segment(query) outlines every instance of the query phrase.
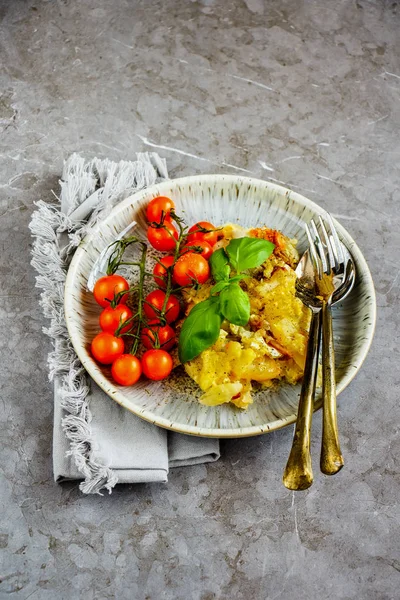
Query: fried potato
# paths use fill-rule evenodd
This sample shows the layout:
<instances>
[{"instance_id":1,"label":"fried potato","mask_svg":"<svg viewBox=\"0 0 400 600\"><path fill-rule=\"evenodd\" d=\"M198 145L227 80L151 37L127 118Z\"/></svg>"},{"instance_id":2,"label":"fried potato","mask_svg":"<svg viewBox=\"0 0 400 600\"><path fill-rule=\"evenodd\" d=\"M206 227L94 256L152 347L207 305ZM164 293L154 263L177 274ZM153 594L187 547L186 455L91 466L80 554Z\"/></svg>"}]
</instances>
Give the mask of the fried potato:
<instances>
[{"instance_id":1,"label":"fried potato","mask_svg":"<svg viewBox=\"0 0 400 600\"><path fill-rule=\"evenodd\" d=\"M296 240L289 239L280 232L265 228L252 229L248 231L228 223L222 230L224 237L219 243L222 248L234 237L247 235L270 240L275 244L274 253L259 267L250 271L250 277L241 282L241 286L250 298L251 316L247 327L239 327L224 321L217 342L193 360L184 364L185 370L204 392L200 399L201 403L212 406L230 402L244 410L252 401L252 381L267 387L282 381L292 384L296 383L303 375L311 313L295 295L296 267L299 258L296 248ZM185 296L187 314L194 305L208 297L212 284L207 284L196 291L191 289Z\"/></svg>"}]
</instances>

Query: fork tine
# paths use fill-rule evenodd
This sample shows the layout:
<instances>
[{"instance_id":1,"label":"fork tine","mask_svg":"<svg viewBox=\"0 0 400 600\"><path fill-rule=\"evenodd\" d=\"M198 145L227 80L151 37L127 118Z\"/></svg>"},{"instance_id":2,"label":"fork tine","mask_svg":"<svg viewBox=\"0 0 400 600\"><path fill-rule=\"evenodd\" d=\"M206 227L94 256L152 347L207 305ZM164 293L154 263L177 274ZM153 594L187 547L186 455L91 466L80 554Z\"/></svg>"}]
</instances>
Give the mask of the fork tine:
<instances>
[{"instance_id":1,"label":"fork tine","mask_svg":"<svg viewBox=\"0 0 400 600\"><path fill-rule=\"evenodd\" d=\"M314 220L312 219L310 223L312 231L314 237L313 244L319 257L322 269L322 271L319 275L320 279L322 277L322 273L327 271L328 267L326 259L322 241Z\"/></svg>"},{"instance_id":2,"label":"fork tine","mask_svg":"<svg viewBox=\"0 0 400 600\"><path fill-rule=\"evenodd\" d=\"M335 241L332 235L329 235L330 245L334 256L335 264L335 270L338 271L340 270L340 266L342 263L340 262L340 258L338 254L337 249L335 242Z\"/></svg>"},{"instance_id":3,"label":"fork tine","mask_svg":"<svg viewBox=\"0 0 400 600\"><path fill-rule=\"evenodd\" d=\"M345 263L345 259L344 254L342 249L342 245L340 241L335 227L333 221L332 217L329 212L328 214L327 212L327 217L329 224L330 228L337 254L339 263L342 265Z\"/></svg>"},{"instance_id":4,"label":"fork tine","mask_svg":"<svg viewBox=\"0 0 400 600\"><path fill-rule=\"evenodd\" d=\"M326 229L325 224L321 216L319 216L319 220L320 226L324 239L323 244L325 247L325 256L327 260L327 268L325 271L328 275L333 269L337 270L339 265L334 251L333 251L329 237Z\"/></svg>"},{"instance_id":5,"label":"fork tine","mask_svg":"<svg viewBox=\"0 0 400 600\"><path fill-rule=\"evenodd\" d=\"M320 280L322 277L322 269L321 262L315 247L315 242L309 227L306 223L305 228L309 243L309 248L314 269L315 273L316 271Z\"/></svg>"}]
</instances>

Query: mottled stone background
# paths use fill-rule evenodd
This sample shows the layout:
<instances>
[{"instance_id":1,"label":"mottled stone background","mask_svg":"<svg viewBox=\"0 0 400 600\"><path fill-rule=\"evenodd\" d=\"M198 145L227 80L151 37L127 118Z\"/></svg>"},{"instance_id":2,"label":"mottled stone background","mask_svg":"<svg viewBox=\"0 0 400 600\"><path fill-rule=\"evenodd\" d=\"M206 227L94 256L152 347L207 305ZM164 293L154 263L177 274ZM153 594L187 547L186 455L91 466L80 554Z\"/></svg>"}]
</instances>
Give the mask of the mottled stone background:
<instances>
[{"instance_id":1,"label":"mottled stone background","mask_svg":"<svg viewBox=\"0 0 400 600\"><path fill-rule=\"evenodd\" d=\"M400 8L396 1L187 0L0 1L1 94L0 101L1 350L1 527L1 598L33 599L226 600L270 599L393 600L399 598L400 574L399 537L399 306ZM168 485L119 486L110 497L82 497L76 484L55 485L51 474L52 391L47 379L46 356L49 349L29 255L31 243L28 226L35 199L51 202L64 159L76 150L88 157L132 158L136 151L154 148L167 158L172 176L212 172L241 172L284 183L334 212L356 240L369 262L377 289L378 325L373 346L361 372L340 398L340 423L346 466L334 479L318 474L320 415L315 418L313 435L316 481L309 491L295 494L282 487L281 478L291 442L292 428L253 439L223 442L223 457L218 463L172 471Z\"/></svg>"}]
</instances>

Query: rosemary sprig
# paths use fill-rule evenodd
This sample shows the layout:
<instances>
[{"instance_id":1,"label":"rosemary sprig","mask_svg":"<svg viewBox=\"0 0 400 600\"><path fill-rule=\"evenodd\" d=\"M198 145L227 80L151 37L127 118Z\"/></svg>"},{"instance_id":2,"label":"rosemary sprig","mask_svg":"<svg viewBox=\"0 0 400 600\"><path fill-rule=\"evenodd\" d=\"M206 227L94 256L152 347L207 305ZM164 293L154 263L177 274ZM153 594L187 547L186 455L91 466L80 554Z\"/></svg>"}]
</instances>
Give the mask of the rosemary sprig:
<instances>
[{"instance_id":1,"label":"rosemary sprig","mask_svg":"<svg viewBox=\"0 0 400 600\"><path fill-rule=\"evenodd\" d=\"M146 267L147 246L146 243L134 236L122 240L118 240L112 244L114 248L109 258L107 268L107 275L111 275L115 273L121 265L134 266L139 268L139 282L127 291L116 295L113 301L114 307L118 302L123 294L132 292L133 290L137 292L138 298L137 312L128 320L120 324L115 333L116 336L121 335L121 330L127 327L127 325L131 324L130 330L124 334L134 339L130 352L134 356L137 352L140 339L140 333L145 321L143 311L144 300L143 295L144 281L147 274ZM131 244L139 244L141 247L141 256L139 261L124 261L123 257L126 250ZM136 324L136 332L131 333Z\"/></svg>"},{"instance_id":2,"label":"rosemary sprig","mask_svg":"<svg viewBox=\"0 0 400 600\"><path fill-rule=\"evenodd\" d=\"M115 274L121 264L125 264L122 261L123 255L129 245L137 243L143 244L136 236L131 236L114 242L109 246L110 248L114 246L114 248L109 258L106 271L106 275L110 275Z\"/></svg>"},{"instance_id":3,"label":"rosemary sprig","mask_svg":"<svg viewBox=\"0 0 400 600\"><path fill-rule=\"evenodd\" d=\"M131 354L135 355L138 349L142 329L147 323L144 312L144 307L146 303L156 312L160 322L160 326L164 326L167 322L166 315L168 302L171 295L183 289L183 287L174 288L172 275L174 267L180 255L180 251L187 238L187 228L183 220L172 211L169 216L176 222L178 230L178 234L173 255L174 257L173 264L166 269L167 274L165 296L161 310L157 311L155 307L148 303L144 297L144 285L146 277L151 277L154 275L146 270L147 244L135 236L116 241L109 246L114 247L109 258L106 272L108 276L116 273L120 266L132 266L139 269L139 281L127 291L121 292L115 296L111 304L114 309L123 295L127 293L135 292L137 297L137 308L135 314L126 321L120 324L115 333L116 336L121 335L122 329L126 329L127 325L131 326L129 330L122 334L134 340L130 352ZM124 254L127 248L133 244L139 244L141 247L141 256L139 260L133 261L124 260ZM155 346L159 347L158 332L155 330ZM164 218L161 223L155 224L158 227L164 227ZM157 257L156 261L161 264Z\"/></svg>"},{"instance_id":4,"label":"rosemary sprig","mask_svg":"<svg viewBox=\"0 0 400 600\"><path fill-rule=\"evenodd\" d=\"M147 251L147 246L144 242L140 242L142 248L142 252L139 267L138 299L137 317L137 321L136 336L130 352L135 355L137 351L140 339L140 335L143 324L143 306L144 300L143 295L143 291L145 276L145 267Z\"/></svg>"}]
</instances>

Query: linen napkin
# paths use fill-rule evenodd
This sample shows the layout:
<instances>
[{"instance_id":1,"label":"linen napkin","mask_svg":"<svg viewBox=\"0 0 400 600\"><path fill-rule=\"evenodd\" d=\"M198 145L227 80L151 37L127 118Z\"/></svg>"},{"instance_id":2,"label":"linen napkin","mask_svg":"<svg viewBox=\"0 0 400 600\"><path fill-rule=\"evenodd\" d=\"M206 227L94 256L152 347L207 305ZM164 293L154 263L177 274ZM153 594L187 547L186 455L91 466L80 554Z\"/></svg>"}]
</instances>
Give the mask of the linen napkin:
<instances>
[{"instance_id":1,"label":"linen napkin","mask_svg":"<svg viewBox=\"0 0 400 600\"><path fill-rule=\"evenodd\" d=\"M49 354L49 377L54 383L53 469L55 481L83 479L79 488L85 493L101 493L103 487L110 492L116 483L167 482L169 468L215 461L220 457L219 440L188 436L164 430L142 420L123 408L105 394L86 373L74 351L67 332L64 315L63 300L64 285L68 267L76 247L97 221L105 217L117 203L132 193L167 178L168 174L165 160L155 153L138 153L134 162L93 159L89 162L75 153L65 162L61 182L61 194L56 204L36 203L37 209L32 216L30 227L33 237L32 264L38 272L36 286L42 289L41 303L45 316L50 318L50 326L43 331L52 338L54 350Z\"/></svg>"}]
</instances>

